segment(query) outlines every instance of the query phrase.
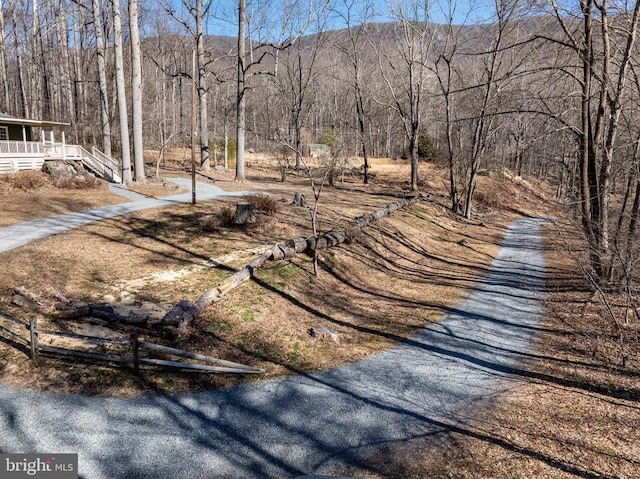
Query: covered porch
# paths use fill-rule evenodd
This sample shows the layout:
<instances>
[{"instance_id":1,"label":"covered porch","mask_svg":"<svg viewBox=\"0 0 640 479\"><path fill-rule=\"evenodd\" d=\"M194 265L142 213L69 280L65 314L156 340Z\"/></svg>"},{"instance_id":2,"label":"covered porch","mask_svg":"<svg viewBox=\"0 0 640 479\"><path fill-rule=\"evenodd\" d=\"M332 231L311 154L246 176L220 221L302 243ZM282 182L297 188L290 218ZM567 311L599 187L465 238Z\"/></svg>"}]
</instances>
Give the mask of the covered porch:
<instances>
[{"instance_id":1,"label":"covered porch","mask_svg":"<svg viewBox=\"0 0 640 479\"><path fill-rule=\"evenodd\" d=\"M8 173L42 168L44 161L50 157L59 157L64 154L65 137L62 128L69 123L15 118L0 112L0 173ZM60 130L61 141L56 143L54 129ZM40 140L35 139L34 127L40 129Z\"/></svg>"},{"instance_id":2,"label":"covered porch","mask_svg":"<svg viewBox=\"0 0 640 479\"><path fill-rule=\"evenodd\" d=\"M70 123L15 118L0 112L0 173L14 173L27 170L40 170L46 161L80 161L95 173L109 181L121 182L118 162L109 156L94 148L89 152L79 145L67 145L63 128ZM34 128L38 129L40 138L36 139L36 132ZM60 139L55 139L57 130Z\"/></svg>"}]
</instances>

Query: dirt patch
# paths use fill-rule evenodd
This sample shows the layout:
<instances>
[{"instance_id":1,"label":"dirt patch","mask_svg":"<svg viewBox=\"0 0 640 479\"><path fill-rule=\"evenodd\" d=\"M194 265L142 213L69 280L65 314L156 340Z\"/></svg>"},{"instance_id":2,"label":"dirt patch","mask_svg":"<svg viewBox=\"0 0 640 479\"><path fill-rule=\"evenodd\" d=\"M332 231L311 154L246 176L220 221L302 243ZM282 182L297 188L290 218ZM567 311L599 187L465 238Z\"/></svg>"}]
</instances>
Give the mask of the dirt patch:
<instances>
[{"instance_id":1,"label":"dirt patch","mask_svg":"<svg viewBox=\"0 0 640 479\"><path fill-rule=\"evenodd\" d=\"M25 353L0 342L1 379L5 382L21 386L93 394L133 395L158 391L184 391L223 387L250 380L273 378L325 369L357 361L387 348L438 318L461 299L484 274L498 249L504 227L517 215L510 210L515 193L532 216L544 210L546 203L518 183L502 175L482 176L478 189L484 196L473 221L467 221L448 212L443 168L423 164L423 177L428 179L424 189L430 198L366 229L356 242L327 251L320 257L321 277L314 277L308 257L269 264L250 281L201 314L190 334L178 341L168 341L151 331L142 331L143 337L184 349L256 366L265 371L259 378L234 375L212 375L146 370L138 377L125 370L46 359L35 369ZM0 278L0 310L24 319L26 312L10 304L11 292L16 285L25 285L31 291L51 293L56 290L73 299L94 303L109 303L126 312L134 308L137 315L157 316L182 299L193 299L252 260L263 249L291 237L311 235L309 209L291 206L294 192L311 193L305 173L292 171L285 183L278 182L279 174L255 160L246 183L233 184L231 172L211 172L211 180L226 190L235 189L266 191L280 203L277 213L249 228L222 228L214 232L203 231L200 218L236 204L237 198L152 209L95 223L4 254L0 258L7 273ZM363 186L359 177L350 177L323 191L320 201L318 225L320 232L347 225L356 216L379 209L407 191L408 164L374 165L379 173L370 185ZM313 339L310 328L327 327L339 335L340 343L327 338ZM51 326L68 330L78 326L60 320Z\"/></svg>"}]
</instances>

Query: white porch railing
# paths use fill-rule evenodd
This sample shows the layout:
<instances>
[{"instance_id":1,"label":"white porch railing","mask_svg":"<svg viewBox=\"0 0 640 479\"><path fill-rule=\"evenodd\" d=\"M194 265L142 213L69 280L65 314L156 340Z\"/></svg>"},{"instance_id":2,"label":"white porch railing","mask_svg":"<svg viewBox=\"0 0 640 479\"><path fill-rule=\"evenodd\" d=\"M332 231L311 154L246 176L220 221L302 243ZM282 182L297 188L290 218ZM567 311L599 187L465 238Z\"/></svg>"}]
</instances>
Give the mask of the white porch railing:
<instances>
[{"instance_id":1,"label":"white porch railing","mask_svg":"<svg viewBox=\"0 0 640 479\"><path fill-rule=\"evenodd\" d=\"M61 143L49 143L2 140L0 144L0 173L12 173L25 170L36 170L41 169L45 160L79 161L95 174L109 181L121 183L119 163L95 148L90 152L78 145L69 145Z\"/></svg>"},{"instance_id":2,"label":"white porch railing","mask_svg":"<svg viewBox=\"0 0 640 479\"><path fill-rule=\"evenodd\" d=\"M38 142L29 142L9 140L2 140L0 143L0 155L32 155L34 154L42 156L43 154L43 144Z\"/></svg>"},{"instance_id":3,"label":"white porch railing","mask_svg":"<svg viewBox=\"0 0 640 479\"><path fill-rule=\"evenodd\" d=\"M119 171L119 163L98 150L94 148L92 153L78 145L70 145L55 143L45 145L45 160L80 161L90 170L101 177L110 181L121 183L122 181Z\"/></svg>"},{"instance_id":4,"label":"white porch railing","mask_svg":"<svg viewBox=\"0 0 640 479\"><path fill-rule=\"evenodd\" d=\"M97 158L100 162L104 164L114 171L120 171L120 163L116 160L99 150L94 146L93 146L91 150L92 155Z\"/></svg>"},{"instance_id":5,"label":"white porch railing","mask_svg":"<svg viewBox=\"0 0 640 479\"><path fill-rule=\"evenodd\" d=\"M44 154L43 145L38 142L29 142L9 140L0 140L0 174L7 173L14 173L27 170L38 170L42 168L44 161Z\"/></svg>"}]
</instances>

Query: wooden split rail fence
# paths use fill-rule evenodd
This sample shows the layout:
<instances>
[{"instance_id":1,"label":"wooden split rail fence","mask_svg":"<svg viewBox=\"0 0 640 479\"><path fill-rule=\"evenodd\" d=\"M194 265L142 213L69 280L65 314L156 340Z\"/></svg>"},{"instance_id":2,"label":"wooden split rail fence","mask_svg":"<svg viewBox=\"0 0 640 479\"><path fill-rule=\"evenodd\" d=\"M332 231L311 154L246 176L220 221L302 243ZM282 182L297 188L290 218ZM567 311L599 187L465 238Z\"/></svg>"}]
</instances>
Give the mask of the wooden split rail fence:
<instances>
[{"instance_id":1,"label":"wooden split rail fence","mask_svg":"<svg viewBox=\"0 0 640 479\"><path fill-rule=\"evenodd\" d=\"M192 370L217 373L232 373L255 374L263 372L258 368L178 349L141 340L137 332L132 333L129 338L106 338L79 334L68 332L55 331L38 328L36 317L31 317L29 324L0 312L0 333L29 350L32 360L37 361L40 355L74 358L84 360L105 362L133 368L137 374L141 365ZM47 336L51 338L62 338L68 340L75 340L95 345L100 345L120 350L121 354L111 353L98 353L47 344L42 339ZM201 364L146 357L142 357L140 353L144 350L190 360L199 361L207 364ZM26 331L25 337L8 327L7 322L20 331Z\"/></svg>"}]
</instances>

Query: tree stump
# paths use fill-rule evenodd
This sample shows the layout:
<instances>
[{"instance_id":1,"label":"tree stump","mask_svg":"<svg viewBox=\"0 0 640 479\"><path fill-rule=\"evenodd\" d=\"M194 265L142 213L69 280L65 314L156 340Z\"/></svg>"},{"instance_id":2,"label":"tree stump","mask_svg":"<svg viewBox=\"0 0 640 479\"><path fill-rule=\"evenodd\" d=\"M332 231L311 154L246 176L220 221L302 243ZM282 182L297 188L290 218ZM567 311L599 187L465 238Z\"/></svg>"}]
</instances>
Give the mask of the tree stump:
<instances>
[{"instance_id":1,"label":"tree stump","mask_svg":"<svg viewBox=\"0 0 640 479\"><path fill-rule=\"evenodd\" d=\"M294 196L292 204L296 206L303 207L305 207L305 195L301 193L298 192L294 194Z\"/></svg>"},{"instance_id":2,"label":"tree stump","mask_svg":"<svg viewBox=\"0 0 640 479\"><path fill-rule=\"evenodd\" d=\"M242 225L255 222L256 218L253 209L253 204L246 202L241 202L236 205L236 210L233 222L237 225Z\"/></svg>"}]
</instances>

